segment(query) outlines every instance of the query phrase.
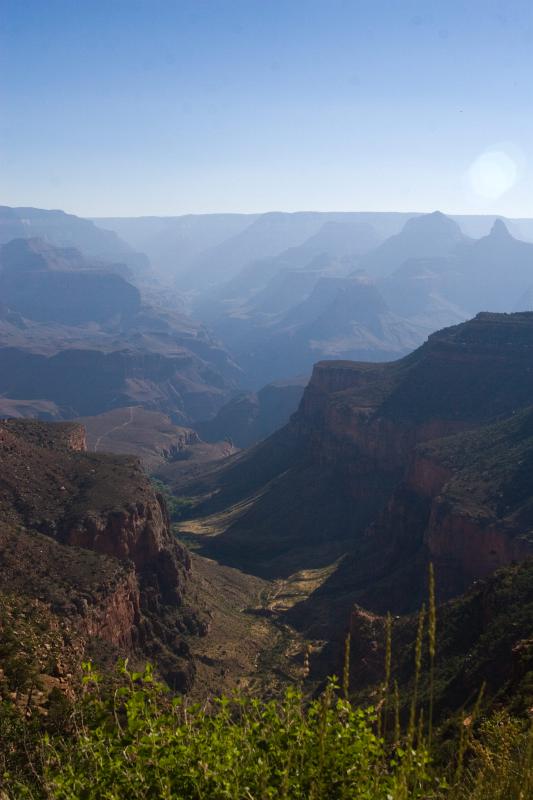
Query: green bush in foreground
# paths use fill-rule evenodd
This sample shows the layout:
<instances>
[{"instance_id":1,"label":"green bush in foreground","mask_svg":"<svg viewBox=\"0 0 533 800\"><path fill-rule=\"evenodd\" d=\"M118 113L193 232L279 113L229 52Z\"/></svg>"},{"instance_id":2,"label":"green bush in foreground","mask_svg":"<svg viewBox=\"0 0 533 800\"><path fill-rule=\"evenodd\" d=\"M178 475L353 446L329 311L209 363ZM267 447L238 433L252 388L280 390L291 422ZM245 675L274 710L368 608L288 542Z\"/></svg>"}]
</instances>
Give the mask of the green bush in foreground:
<instances>
[{"instance_id":1,"label":"green bush in foreground","mask_svg":"<svg viewBox=\"0 0 533 800\"><path fill-rule=\"evenodd\" d=\"M356 708L339 696L333 681L319 699L306 706L299 690L289 688L283 700L266 702L243 696L215 700L211 709L188 705L181 698L171 700L149 670L142 676L125 673L128 683L116 691L111 701L101 700L95 691L77 720L78 730L74 746L57 748L45 771L46 794L58 800L122 800L126 798L206 798L210 800L286 798L359 798L369 800L434 797L435 782L428 771L429 756L423 744L411 749L388 748L375 732L376 712ZM85 680L92 684L94 679L89 672Z\"/></svg>"},{"instance_id":2,"label":"green bush in foreground","mask_svg":"<svg viewBox=\"0 0 533 800\"><path fill-rule=\"evenodd\" d=\"M174 698L155 680L149 667L142 676L121 669L121 685L112 691L100 689L100 677L86 665L84 698L76 705L66 733L43 734L28 750L21 719L17 735L31 758L24 775L4 774L2 800L40 799L59 800L262 800L273 798L317 800L490 800L530 800L533 796L533 737L530 726L501 712L477 723L472 715L461 722L462 735L446 766L434 767L422 716L402 734L396 723L387 738L377 735L383 721L376 710L356 708L339 696L339 688L332 680L319 698L306 704L299 689L289 688L282 700L262 701L245 695L216 699L209 706L189 705L184 698Z\"/></svg>"},{"instance_id":3,"label":"green bush in foreground","mask_svg":"<svg viewBox=\"0 0 533 800\"><path fill-rule=\"evenodd\" d=\"M84 666L83 693L69 713L67 700L49 702L47 715L41 722L27 699L24 705L0 703L0 800L302 800L533 800L533 726L502 711L483 716L483 688L471 713L446 722L447 734L433 730L432 695L436 633L433 572L430 568L430 610L420 609L414 653L414 675L407 713L402 709L397 684L391 685L391 617L387 616L385 674L376 708L359 709L349 701L350 636L346 644L342 690L333 678L319 697L307 703L300 688L289 688L282 699L267 701L243 694L214 699L204 706L190 704L186 698L175 697L155 679L150 666L142 674L129 672L125 663L114 678L106 677L106 687L89 663ZM429 657L429 700L421 696L420 685L426 625Z\"/></svg>"}]
</instances>

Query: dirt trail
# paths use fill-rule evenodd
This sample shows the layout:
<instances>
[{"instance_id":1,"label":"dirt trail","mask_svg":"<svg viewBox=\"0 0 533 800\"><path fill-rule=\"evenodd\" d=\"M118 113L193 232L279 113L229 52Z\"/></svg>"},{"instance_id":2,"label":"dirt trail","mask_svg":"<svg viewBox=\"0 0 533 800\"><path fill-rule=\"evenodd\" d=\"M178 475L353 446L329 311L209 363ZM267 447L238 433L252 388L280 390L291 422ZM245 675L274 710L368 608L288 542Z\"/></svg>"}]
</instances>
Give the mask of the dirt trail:
<instances>
[{"instance_id":1,"label":"dirt trail","mask_svg":"<svg viewBox=\"0 0 533 800\"><path fill-rule=\"evenodd\" d=\"M102 440L107 437L113 432L117 430L128 426L133 422L134 414L136 407L128 407L129 415L129 419L122 423L111 428L100 435L96 440L94 446L94 452L97 452L99 447Z\"/></svg>"}]
</instances>

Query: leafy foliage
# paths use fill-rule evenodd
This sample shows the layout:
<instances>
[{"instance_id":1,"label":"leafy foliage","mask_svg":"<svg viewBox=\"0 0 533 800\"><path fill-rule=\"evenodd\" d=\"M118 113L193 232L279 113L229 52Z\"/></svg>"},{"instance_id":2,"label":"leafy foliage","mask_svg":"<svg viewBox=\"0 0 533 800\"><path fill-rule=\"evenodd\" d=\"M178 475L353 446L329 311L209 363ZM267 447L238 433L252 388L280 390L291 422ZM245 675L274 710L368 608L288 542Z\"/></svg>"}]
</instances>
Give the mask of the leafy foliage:
<instances>
[{"instance_id":1,"label":"leafy foliage","mask_svg":"<svg viewBox=\"0 0 533 800\"><path fill-rule=\"evenodd\" d=\"M166 503L170 519L173 523L180 520L185 516L187 512L194 504L192 499L185 497L179 497L173 494L169 486L163 481L157 478L152 477L151 481L155 491L162 495Z\"/></svg>"},{"instance_id":2,"label":"leafy foliage","mask_svg":"<svg viewBox=\"0 0 533 800\"><path fill-rule=\"evenodd\" d=\"M446 766L436 767L431 756L438 755L438 746L429 747L421 715L414 731L411 722L404 734L395 729L394 736L379 735L381 710L356 708L342 696L335 680L331 680L320 697L306 704L299 688L289 688L282 700L263 701L244 694L218 698L203 706L172 696L147 666L143 674L130 672L124 664L113 689L89 664L85 665L84 694L61 731L49 724L39 734L34 720L24 718L6 703L0 710L0 728L5 744L11 742L10 758L3 760L4 800L23 798L58 800L201 800L268 800L272 798L328 800L447 800L528 800L533 789L533 728L502 711L487 719L476 718L480 708L461 721L462 736Z\"/></svg>"},{"instance_id":3,"label":"leafy foliage","mask_svg":"<svg viewBox=\"0 0 533 800\"><path fill-rule=\"evenodd\" d=\"M421 682L425 649L429 656L429 678L432 683L436 638L436 611L431 570L429 610L420 609L413 646L414 670L409 707L404 709L396 681L392 682L392 618L386 620L385 676L374 707L360 708L349 700L350 637L346 644L342 687L334 677L316 699L308 700L299 687L289 687L281 699L265 700L240 692L228 697L214 697L204 705L190 703L186 697L174 696L147 665L143 672L131 672L125 661L115 674L100 675L90 663L85 664L81 694L72 708L60 691L51 692L45 708L35 709L30 692L24 705L4 700L0 706L0 765L3 782L0 800L271 800L418 800L529 800L533 795L533 725L502 710L486 716L482 689L472 711L451 717L441 729L435 730ZM16 668L10 674L13 687L22 681ZM5 654L8 665L12 648L8 639Z\"/></svg>"},{"instance_id":4,"label":"leafy foliage","mask_svg":"<svg viewBox=\"0 0 533 800\"><path fill-rule=\"evenodd\" d=\"M349 701L339 697L337 684L332 680L320 697L306 706L299 689L289 688L282 701L263 701L241 695L214 700L209 707L191 706L181 698L171 699L148 667L143 676L124 671L125 682L109 699L100 695L98 677L91 670L86 674L87 694L77 722L78 736L73 748L67 743L55 748L55 756L46 768L44 781L48 795L58 800L140 798L208 798L218 800L229 798L359 798L366 800L428 797L435 782L429 771L429 756L423 743L416 748L389 747L375 732L376 712L352 707Z\"/></svg>"}]
</instances>

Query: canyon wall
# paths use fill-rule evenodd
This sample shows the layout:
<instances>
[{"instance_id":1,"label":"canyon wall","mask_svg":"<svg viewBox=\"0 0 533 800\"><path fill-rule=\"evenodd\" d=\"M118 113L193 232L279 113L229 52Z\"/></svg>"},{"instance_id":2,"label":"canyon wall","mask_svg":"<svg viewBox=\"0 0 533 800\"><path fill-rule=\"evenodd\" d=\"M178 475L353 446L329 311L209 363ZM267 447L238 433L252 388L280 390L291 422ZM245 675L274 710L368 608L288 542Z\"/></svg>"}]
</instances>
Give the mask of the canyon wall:
<instances>
[{"instance_id":1,"label":"canyon wall","mask_svg":"<svg viewBox=\"0 0 533 800\"><path fill-rule=\"evenodd\" d=\"M50 424L31 421L11 420L0 423L0 462L3 477L0 487L0 562L2 566L0 592L12 592L48 603L52 613L69 622L79 642L103 641L125 654L154 661L163 677L176 689L188 689L194 678L194 665L188 654L187 636L206 633L206 626L201 612L188 597L191 569L190 555L171 534L165 500L155 493L136 458L86 453L83 425L67 423Z\"/></svg>"}]
</instances>

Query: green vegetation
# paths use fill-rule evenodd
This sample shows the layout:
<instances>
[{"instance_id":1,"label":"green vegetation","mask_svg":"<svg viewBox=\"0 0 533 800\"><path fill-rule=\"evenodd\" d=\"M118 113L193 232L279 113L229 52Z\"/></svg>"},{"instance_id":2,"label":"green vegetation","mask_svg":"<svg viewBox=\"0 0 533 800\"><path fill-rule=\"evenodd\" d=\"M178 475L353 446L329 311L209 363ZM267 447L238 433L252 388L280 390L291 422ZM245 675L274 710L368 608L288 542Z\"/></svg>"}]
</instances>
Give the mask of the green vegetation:
<instances>
[{"instance_id":1,"label":"green vegetation","mask_svg":"<svg viewBox=\"0 0 533 800\"><path fill-rule=\"evenodd\" d=\"M7 636L3 645L4 683L0 685L0 752L1 800L271 800L487 800L529 800L533 795L533 726L527 714L513 716L506 710L491 711L482 689L470 710L461 709L437 724L432 720L433 698L424 688L437 683L434 660L438 655L438 625L432 569L428 612L423 606L415 623L416 631L411 649L411 674L409 698L400 691L393 670L395 643L391 616L385 620L385 670L371 707L350 701L350 636L346 643L342 682L332 677L318 697L309 700L300 686L289 687L281 698L266 700L244 693L212 698L204 704L193 704L185 697L172 694L147 665L143 672L131 672L126 661L112 674L101 674L87 662L73 702L56 688L38 705L34 699L39 670L33 647L35 619L20 629L27 642L20 653L33 657L31 675L16 656L15 635ZM5 632L16 608L12 601L4 610L2 619Z\"/></svg>"},{"instance_id":2,"label":"green vegetation","mask_svg":"<svg viewBox=\"0 0 533 800\"><path fill-rule=\"evenodd\" d=\"M45 780L49 792L59 800L78 798L213 798L353 798L424 798L432 780L427 768L428 756L422 744L412 753L399 747L388 750L374 731L375 711L352 708L349 702L339 697L332 682L319 699L305 707L300 691L290 688L281 702L264 702L244 696L216 699L209 709L188 705L180 699L169 702L161 686L154 682L150 669L143 676L124 673L129 682L116 692L111 702L93 698L89 708L93 723L83 725L76 747L56 750L56 765L46 770Z\"/></svg>"},{"instance_id":3,"label":"green vegetation","mask_svg":"<svg viewBox=\"0 0 533 800\"><path fill-rule=\"evenodd\" d=\"M151 477L151 480L154 490L158 493L163 496L167 506L170 520L176 522L182 519L190 508L194 505L194 501L190 498L184 497L178 497L173 494L169 486L164 482L159 479Z\"/></svg>"},{"instance_id":4,"label":"green vegetation","mask_svg":"<svg viewBox=\"0 0 533 800\"><path fill-rule=\"evenodd\" d=\"M102 688L100 676L86 664L83 696L66 723L67 736L50 729L37 739L34 728L30 747L31 722L13 711L2 715L3 750L9 738L12 748L11 759L4 759L4 798L48 798L52 800L223 800L314 799L409 800L446 800L529 800L533 789L533 737L531 728L503 712L478 722L479 709L462 721L462 734L447 768L434 767L422 715L401 734L396 726L391 736L379 735L381 710L356 708L341 695L337 683L331 680L319 698L307 704L298 688L289 689L281 701L265 701L241 695L215 699L207 706L191 705L183 698L172 698L147 666L144 674L128 672L126 665L121 668L120 681L112 690ZM26 783L21 777L21 748L26 753ZM9 765L18 767L9 775Z\"/></svg>"}]
</instances>

